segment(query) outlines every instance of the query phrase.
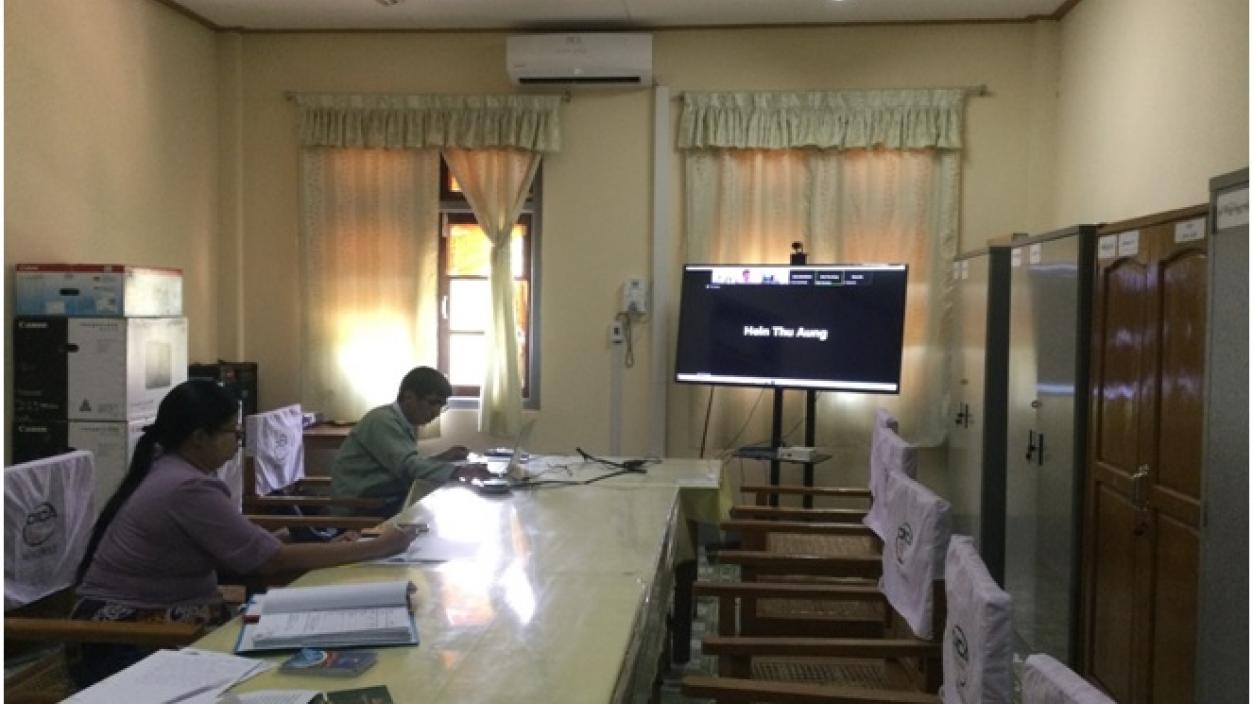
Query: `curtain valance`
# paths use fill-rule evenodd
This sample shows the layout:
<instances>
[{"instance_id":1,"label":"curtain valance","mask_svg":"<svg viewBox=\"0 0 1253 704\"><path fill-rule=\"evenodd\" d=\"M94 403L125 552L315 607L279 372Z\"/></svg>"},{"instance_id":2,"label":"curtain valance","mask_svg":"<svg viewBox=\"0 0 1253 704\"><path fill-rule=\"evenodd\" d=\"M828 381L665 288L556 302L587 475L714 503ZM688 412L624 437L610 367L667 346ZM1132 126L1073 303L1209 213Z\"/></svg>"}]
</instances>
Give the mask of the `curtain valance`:
<instances>
[{"instance_id":1,"label":"curtain valance","mask_svg":"<svg viewBox=\"0 0 1253 704\"><path fill-rule=\"evenodd\" d=\"M966 88L813 92L762 92L684 93L677 146L682 149L726 148L763 149L819 148L836 149L883 147L891 149L960 149Z\"/></svg>"},{"instance_id":2,"label":"curtain valance","mask_svg":"<svg viewBox=\"0 0 1253 704\"><path fill-rule=\"evenodd\" d=\"M297 94L292 97L300 109L300 142L302 146L365 148L514 148L540 152L559 151L560 141L558 110L561 96L501 95L398 95Z\"/></svg>"}]
</instances>

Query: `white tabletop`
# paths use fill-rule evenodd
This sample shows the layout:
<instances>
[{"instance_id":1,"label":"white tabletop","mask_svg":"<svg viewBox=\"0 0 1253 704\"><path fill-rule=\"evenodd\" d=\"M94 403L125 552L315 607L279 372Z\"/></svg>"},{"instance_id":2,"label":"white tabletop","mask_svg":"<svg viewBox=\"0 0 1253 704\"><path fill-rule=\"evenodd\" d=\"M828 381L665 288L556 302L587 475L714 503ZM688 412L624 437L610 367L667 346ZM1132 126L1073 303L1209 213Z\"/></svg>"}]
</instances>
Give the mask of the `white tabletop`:
<instances>
[{"instance_id":1,"label":"white tabletop","mask_svg":"<svg viewBox=\"0 0 1253 704\"><path fill-rule=\"evenodd\" d=\"M672 569L686 539L685 519L718 519L696 513L719 512L718 462L710 460L673 460L650 466L647 473L610 478L587 486L551 486L491 498L457 486L443 487L404 512L402 519L427 522L433 536L470 545L465 558L433 565L357 565L313 571L293 583L300 586L409 579L418 587L414 600L420 646L378 648L379 664L355 678L340 680L268 672L239 686L237 692L276 688L345 689L386 683L395 702L618 702L646 698L664 635L665 608L673 583ZM240 628L235 620L196 643L197 648L231 651ZM568 457L574 479L583 480L605 473ZM285 654L267 658L279 662Z\"/></svg>"}]
</instances>

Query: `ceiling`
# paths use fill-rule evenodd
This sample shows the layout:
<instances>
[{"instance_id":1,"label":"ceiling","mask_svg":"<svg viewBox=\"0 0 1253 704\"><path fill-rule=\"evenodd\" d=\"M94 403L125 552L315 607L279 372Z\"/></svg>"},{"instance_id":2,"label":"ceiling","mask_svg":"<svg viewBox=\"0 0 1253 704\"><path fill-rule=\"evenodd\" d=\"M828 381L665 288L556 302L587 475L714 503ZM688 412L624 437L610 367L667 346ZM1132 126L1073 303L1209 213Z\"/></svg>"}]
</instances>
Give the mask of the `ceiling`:
<instances>
[{"instance_id":1,"label":"ceiling","mask_svg":"<svg viewBox=\"0 0 1253 704\"><path fill-rule=\"evenodd\" d=\"M1050 17L1059 18L1079 0L158 0L216 29L238 29L246 31L408 30L578 30L865 23L903 23L977 21L1024 21Z\"/></svg>"}]
</instances>

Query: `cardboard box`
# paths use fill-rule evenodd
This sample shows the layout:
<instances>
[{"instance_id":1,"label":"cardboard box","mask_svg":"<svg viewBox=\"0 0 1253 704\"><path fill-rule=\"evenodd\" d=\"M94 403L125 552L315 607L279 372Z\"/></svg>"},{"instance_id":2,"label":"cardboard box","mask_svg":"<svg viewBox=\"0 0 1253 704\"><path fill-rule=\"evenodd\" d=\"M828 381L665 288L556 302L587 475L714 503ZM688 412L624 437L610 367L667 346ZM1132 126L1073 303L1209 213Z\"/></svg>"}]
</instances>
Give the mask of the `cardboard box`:
<instances>
[{"instance_id":1,"label":"cardboard box","mask_svg":"<svg viewBox=\"0 0 1253 704\"><path fill-rule=\"evenodd\" d=\"M182 271L177 269L117 265L70 264L17 264L15 268L15 315L91 317L173 317L182 315Z\"/></svg>"},{"instance_id":2,"label":"cardboard box","mask_svg":"<svg viewBox=\"0 0 1253 704\"><path fill-rule=\"evenodd\" d=\"M159 402L171 388L187 379L187 322L185 318L90 318L18 317L14 323L13 348L15 373L13 387L15 419L25 420L127 420L156 415Z\"/></svg>"},{"instance_id":3,"label":"cardboard box","mask_svg":"<svg viewBox=\"0 0 1253 704\"><path fill-rule=\"evenodd\" d=\"M95 508L98 516L127 473L133 452L145 426L153 422L156 418L144 418L128 421L18 421L13 423L13 456L15 464L76 450L86 450L93 454L95 466Z\"/></svg>"}]
</instances>

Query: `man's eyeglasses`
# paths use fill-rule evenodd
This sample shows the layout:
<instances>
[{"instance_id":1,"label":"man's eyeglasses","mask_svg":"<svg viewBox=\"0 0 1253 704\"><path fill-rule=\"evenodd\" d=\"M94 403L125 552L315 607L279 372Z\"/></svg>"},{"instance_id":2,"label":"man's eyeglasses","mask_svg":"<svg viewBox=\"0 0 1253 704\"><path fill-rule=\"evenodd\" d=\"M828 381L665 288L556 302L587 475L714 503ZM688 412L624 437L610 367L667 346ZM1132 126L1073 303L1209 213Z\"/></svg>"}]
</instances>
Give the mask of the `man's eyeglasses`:
<instances>
[{"instance_id":1,"label":"man's eyeglasses","mask_svg":"<svg viewBox=\"0 0 1253 704\"><path fill-rule=\"evenodd\" d=\"M437 409L442 409L447 406L448 400L446 397L427 397L424 402L431 407Z\"/></svg>"},{"instance_id":2,"label":"man's eyeglasses","mask_svg":"<svg viewBox=\"0 0 1253 704\"><path fill-rule=\"evenodd\" d=\"M236 441L243 441L244 433L242 429L238 427L230 427L228 428L224 428L217 430L221 434L234 434Z\"/></svg>"}]
</instances>

